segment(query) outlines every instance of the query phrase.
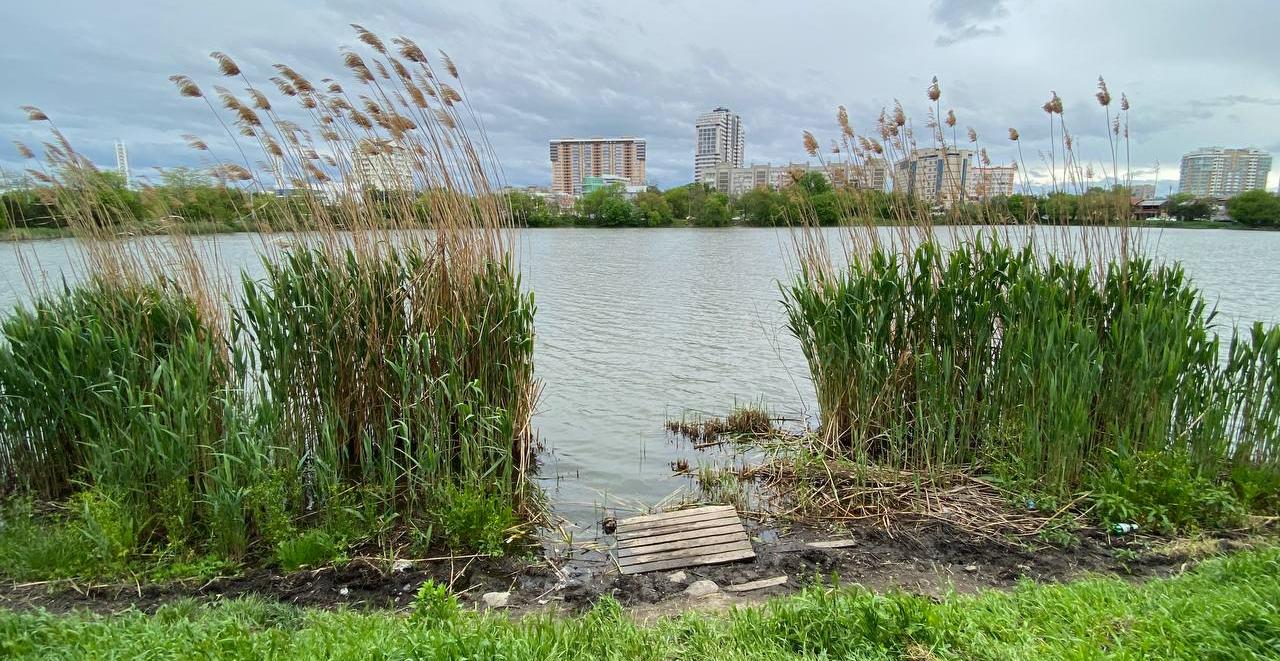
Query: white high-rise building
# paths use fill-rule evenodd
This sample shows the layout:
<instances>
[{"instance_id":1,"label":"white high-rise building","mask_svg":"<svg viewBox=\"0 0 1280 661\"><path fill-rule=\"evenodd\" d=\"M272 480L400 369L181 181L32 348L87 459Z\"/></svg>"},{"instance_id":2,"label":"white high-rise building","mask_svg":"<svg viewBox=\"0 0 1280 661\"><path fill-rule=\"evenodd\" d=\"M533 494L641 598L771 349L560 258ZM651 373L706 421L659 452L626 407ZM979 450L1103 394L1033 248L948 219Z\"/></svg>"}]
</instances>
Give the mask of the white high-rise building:
<instances>
[{"instance_id":1,"label":"white high-rise building","mask_svg":"<svg viewBox=\"0 0 1280 661\"><path fill-rule=\"evenodd\" d=\"M353 157L355 177L360 187L384 192L393 191L412 191L415 186L412 165L407 153L403 148L385 140L364 140L358 145Z\"/></svg>"},{"instance_id":2,"label":"white high-rise building","mask_svg":"<svg viewBox=\"0 0 1280 661\"><path fill-rule=\"evenodd\" d=\"M1272 161L1271 154L1258 149L1225 149L1218 147L1198 149L1181 157L1179 192L1190 193L1198 197L1228 198L1245 191L1265 188Z\"/></svg>"},{"instance_id":3,"label":"white high-rise building","mask_svg":"<svg viewBox=\"0 0 1280 661\"><path fill-rule=\"evenodd\" d=\"M695 182L705 182L711 168L722 165L726 165L735 168L741 168L744 162L745 136L740 116L723 107L717 107L712 111L698 117L696 125L697 146L695 156Z\"/></svg>"},{"instance_id":4,"label":"white high-rise building","mask_svg":"<svg viewBox=\"0 0 1280 661\"><path fill-rule=\"evenodd\" d=\"M115 148L116 172L121 178L125 187L132 188L131 174L126 146L122 141L116 139Z\"/></svg>"}]
</instances>

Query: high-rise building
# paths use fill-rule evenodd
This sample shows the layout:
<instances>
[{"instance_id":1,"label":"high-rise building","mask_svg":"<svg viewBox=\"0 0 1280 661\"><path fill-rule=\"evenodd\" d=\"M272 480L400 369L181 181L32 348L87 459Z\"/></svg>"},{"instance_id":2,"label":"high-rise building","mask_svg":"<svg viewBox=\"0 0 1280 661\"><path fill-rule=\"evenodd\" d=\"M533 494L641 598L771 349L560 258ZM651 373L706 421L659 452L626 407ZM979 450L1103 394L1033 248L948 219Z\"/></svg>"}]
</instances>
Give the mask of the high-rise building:
<instances>
[{"instance_id":1,"label":"high-rise building","mask_svg":"<svg viewBox=\"0 0 1280 661\"><path fill-rule=\"evenodd\" d=\"M1017 171L1017 165L999 166L991 165L987 166L973 166L967 179L968 197L973 200L986 200L996 197L1007 197L1013 195L1015 190Z\"/></svg>"},{"instance_id":2,"label":"high-rise building","mask_svg":"<svg viewBox=\"0 0 1280 661\"><path fill-rule=\"evenodd\" d=\"M704 182L710 168L721 165L741 168L744 162L745 136L740 116L723 107L719 107L698 117L696 124L695 181Z\"/></svg>"},{"instance_id":3,"label":"high-rise building","mask_svg":"<svg viewBox=\"0 0 1280 661\"><path fill-rule=\"evenodd\" d=\"M1266 183L1272 160L1269 153L1254 148L1238 149L1211 147L1196 150L1183 156L1181 160L1179 184L1179 192L1191 194L1198 197L1228 198L1245 191L1266 188Z\"/></svg>"},{"instance_id":4,"label":"high-rise building","mask_svg":"<svg viewBox=\"0 0 1280 661\"><path fill-rule=\"evenodd\" d=\"M580 195L583 191L584 178L611 175L626 178L633 186L645 185L646 143L642 138L622 137L618 138L562 139L550 140L549 147L552 176L552 189L559 194Z\"/></svg>"},{"instance_id":5,"label":"high-rise building","mask_svg":"<svg viewBox=\"0 0 1280 661\"><path fill-rule=\"evenodd\" d=\"M973 154L973 150L953 148L915 149L911 155L896 163L893 183L895 191L899 191L923 200L948 207L966 198Z\"/></svg>"},{"instance_id":6,"label":"high-rise building","mask_svg":"<svg viewBox=\"0 0 1280 661\"><path fill-rule=\"evenodd\" d=\"M382 191L409 191L414 189L414 180L412 167L405 149L385 140L364 140L358 144L353 157L354 173L358 184L361 188Z\"/></svg>"},{"instance_id":7,"label":"high-rise building","mask_svg":"<svg viewBox=\"0 0 1280 661\"><path fill-rule=\"evenodd\" d=\"M116 172L122 180L125 187L129 189L132 185L131 174L126 146L122 141L116 139L115 148Z\"/></svg>"}]
</instances>

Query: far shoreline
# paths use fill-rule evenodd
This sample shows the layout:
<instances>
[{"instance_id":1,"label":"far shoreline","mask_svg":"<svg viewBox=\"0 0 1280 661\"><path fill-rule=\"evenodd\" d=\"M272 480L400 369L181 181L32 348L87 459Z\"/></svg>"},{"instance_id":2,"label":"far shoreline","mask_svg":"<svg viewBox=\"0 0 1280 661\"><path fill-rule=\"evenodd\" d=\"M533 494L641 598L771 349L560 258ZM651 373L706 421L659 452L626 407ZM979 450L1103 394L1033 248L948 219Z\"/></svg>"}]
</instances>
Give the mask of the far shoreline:
<instances>
[{"instance_id":1,"label":"far shoreline","mask_svg":"<svg viewBox=\"0 0 1280 661\"><path fill-rule=\"evenodd\" d=\"M1270 231L1280 230L1280 227L1248 226L1232 221L1199 221L1154 222L1148 221L1130 223L1129 227L1151 229ZM628 229L653 230L676 229L707 229L722 230L745 229L784 229L785 225L767 226L738 224L721 227L701 227L686 223L662 226L593 226L568 224L538 227L515 227L519 230L598 229ZM0 230L0 242L23 242L75 238L74 232L67 228L33 227ZM183 224L183 233L192 236L201 236L223 234L273 234L278 232L263 230L247 226L231 225L210 222ZM176 234L168 228L161 227L141 226L122 233L120 237L141 236L158 236ZM898 227L899 223L879 222L873 224L878 227ZM1108 227L1108 225L1072 225L1069 227ZM939 223L936 227L946 227L950 224Z\"/></svg>"}]
</instances>

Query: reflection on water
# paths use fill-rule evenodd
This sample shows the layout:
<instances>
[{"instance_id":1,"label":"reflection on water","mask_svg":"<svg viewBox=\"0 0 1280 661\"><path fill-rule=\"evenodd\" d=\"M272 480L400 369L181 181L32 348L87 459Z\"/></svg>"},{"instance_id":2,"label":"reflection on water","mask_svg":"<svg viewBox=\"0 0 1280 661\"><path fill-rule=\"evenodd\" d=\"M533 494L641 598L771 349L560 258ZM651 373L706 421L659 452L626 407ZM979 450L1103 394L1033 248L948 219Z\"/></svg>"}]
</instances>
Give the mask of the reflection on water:
<instances>
[{"instance_id":1,"label":"reflection on water","mask_svg":"<svg viewBox=\"0 0 1280 661\"><path fill-rule=\"evenodd\" d=\"M777 280L788 275L789 231L766 229L696 230L622 230L548 229L522 232L516 257L538 304L536 362L538 376L546 383L535 422L545 446L541 478L560 514L580 523L592 520L594 504L652 505L686 483L670 476L669 463L692 452L670 445L662 423L687 410L721 414L737 402L760 401L788 417L814 416L813 393L797 343L786 332ZM1219 230L1147 231L1148 241L1159 257L1179 259L1219 311L1219 324L1280 323L1280 233ZM224 273L262 272L254 256L261 239L248 234L201 238L215 249ZM22 246L47 277L75 279L67 270L74 241L31 242ZM14 243L0 246L0 310L27 297Z\"/></svg>"}]
</instances>

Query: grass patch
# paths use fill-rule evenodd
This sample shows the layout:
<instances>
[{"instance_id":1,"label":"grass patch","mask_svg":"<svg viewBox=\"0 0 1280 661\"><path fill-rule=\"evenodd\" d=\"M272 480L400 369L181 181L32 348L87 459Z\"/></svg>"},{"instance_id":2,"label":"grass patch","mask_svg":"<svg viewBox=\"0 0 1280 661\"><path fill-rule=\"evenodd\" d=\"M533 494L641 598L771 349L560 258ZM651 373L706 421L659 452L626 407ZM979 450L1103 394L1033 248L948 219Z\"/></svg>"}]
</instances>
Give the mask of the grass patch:
<instances>
[{"instance_id":1,"label":"grass patch","mask_svg":"<svg viewBox=\"0 0 1280 661\"><path fill-rule=\"evenodd\" d=\"M812 587L796 595L716 615L688 613L647 626L636 625L615 601L606 598L581 617L532 616L513 623L504 617L462 612L439 586L424 584L412 615L310 611L250 599L203 606L185 602L165 606L152 617L134 612L114 617L0 612L0 654L16 659L52 656L179 658L197 648L210 658L378 658L631 659L707 658L712 659L839 658L878 659L1003 659L1092 658L1139 659L1274 658L1280 651L1280 551L1268 548L1207 561L1185 575L1136 585L1119 579L1089 579L1065 585L1023 584L1014 590L934 601L902 593L874 594L857 587Z\"/></svg>"}]
</instances>

